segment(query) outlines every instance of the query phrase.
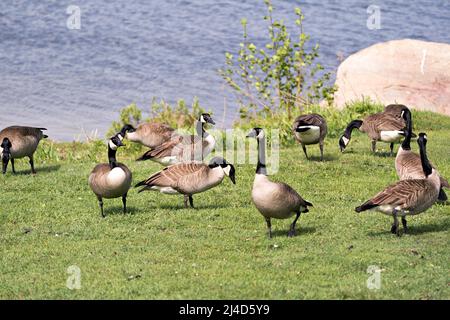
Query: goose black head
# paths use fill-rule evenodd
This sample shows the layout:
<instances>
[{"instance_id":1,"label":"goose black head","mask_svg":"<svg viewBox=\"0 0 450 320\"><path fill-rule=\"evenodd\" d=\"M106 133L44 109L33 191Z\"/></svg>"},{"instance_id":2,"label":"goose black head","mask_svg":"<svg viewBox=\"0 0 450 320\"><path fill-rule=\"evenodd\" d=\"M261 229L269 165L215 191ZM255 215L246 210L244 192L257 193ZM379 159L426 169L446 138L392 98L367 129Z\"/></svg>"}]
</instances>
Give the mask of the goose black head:
<instances>
[{"instance_id":1,"label":"goose black head","mask_svg":"<svg viewBox=\"0 0 450 320\"><path fill-rule=\"evenodd\" d=\"M127 132L128 132L132 133L136 131L136 130L133 126L129 124L125 124L121 130L120 132L123 138L124 137L125 137Z\"/></svg>"},{"instance_id":2,"label":"goose black head","mask_svg":"<svg viewBox=\"0 0 450 320\"><path fill-rule=\"evenodd\" d=\"M232 164L227 162L224 158L218 157L214 157L210 162L208 166L211 168L215 168L220 166L226 175L229 177L233 184L236 184L235 173L235 168Z\"/></svg>"},{"instance_id":3,"label":"goose black head","mask_svg":"<svg viewBox=\"0 0 450 320\"><path fill-rule=\"evenodd\" d=\"M253 138L260 139L264 138L264 134L265 134L263 129L258 127L255 127L248 133L246 137L249 138Z\"/></svg>"},{"instance_id":4,"label":"goose black head","mask_svg":"<svg viewBox=\"0 0 450 320\"><path fill-rule=\"evenodd\" d=\"M10 150L12 146L11 141L6 137L5 137L2 142L0 146L2 150L2 155L1 153L2 161L2 173L5 174L9 161L11 157L11 150Z\"/></svg>"},{"instance_id":5,"label":"goose black head","mask_svg":"<svg viewBox=\"0 0 450 320\"><path fill-rule=\"evenodd\" d=\"M124 146L123 142L122 144L123 137L120 132L114 136L110 138L109 143L109 148L110 148L115 151L116 150L120 147Z\"/></svg>"},{"instance_id":6,"label":"goose black head","mask_svg":"<svg viewBox=\"0 0 450 320\"><path fill-rule=\"evenodd\" d=\"M427 143L427 137L426 133L419 133L419 135L417 141L420 147L420 145L421 145L425 147Z\"/></svg>"},{"instance_id":7,"label":"goose black head","mask_svg":"<svg viewBox=\"0 0 450 320\"><path fill-rule=\"evenodd\" d=\"M210 114L208 113L202 113L199 118L199 121L202 123L208 123L214 125L215 125L215 123Z\"/></svg>"}]
</instances>

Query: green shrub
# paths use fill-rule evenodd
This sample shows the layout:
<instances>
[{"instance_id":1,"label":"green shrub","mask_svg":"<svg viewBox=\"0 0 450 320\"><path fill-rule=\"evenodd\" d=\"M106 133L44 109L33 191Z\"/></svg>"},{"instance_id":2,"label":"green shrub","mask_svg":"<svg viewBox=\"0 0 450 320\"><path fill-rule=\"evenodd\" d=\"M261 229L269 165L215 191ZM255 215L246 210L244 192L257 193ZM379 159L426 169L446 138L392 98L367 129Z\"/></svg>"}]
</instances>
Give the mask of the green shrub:
<instances>
[{"instance_id":1,"label":"green shrub","mask_svg":"<svg viewBox=\"0 0 450 320\"><path fill-rule=\"evenodd\" d=\"M158 101L154 98L152 101L150 109L150 115L151 121L165 123L169 125L174 128L178 128L187 129L193 127L200 114L205 112L205 109L200 106L198 98L194 97L193 101L189 109L183 99L178 100L176 105L172 106L162 99Z\"/></svg>"},{"instance_id":2,"label":"green shrub","mask_svg":"<svg viewBox=\"0 0 450 320\"><path fill-rule=\"evenodd\" d=\"M236 59L231 53L225 53L226 67L218 71L228 85L236 94L241 113L241 118L246 121L269 116L279 120L287 117L288 122L292 121L294 110L302 106L318 103L322 99L326 99L331 106L336 87L327 85L330 79L330 73L323 73L323 66L315 61L319 54L319 45L317 44L309 51L306 46L311 37L303 32L303 24L304 16L300 8L295 8L296 24L298 34L296 38L291 37L283 20L275 20L272 15L273 7L270 0L264 0L267 10L267 15L263 18L268 25L267 43L263 48L259 48L250 41L247 31L247 20L242 18L241 23L243 27L243 39Z\"/></svg>"}]
</instances>

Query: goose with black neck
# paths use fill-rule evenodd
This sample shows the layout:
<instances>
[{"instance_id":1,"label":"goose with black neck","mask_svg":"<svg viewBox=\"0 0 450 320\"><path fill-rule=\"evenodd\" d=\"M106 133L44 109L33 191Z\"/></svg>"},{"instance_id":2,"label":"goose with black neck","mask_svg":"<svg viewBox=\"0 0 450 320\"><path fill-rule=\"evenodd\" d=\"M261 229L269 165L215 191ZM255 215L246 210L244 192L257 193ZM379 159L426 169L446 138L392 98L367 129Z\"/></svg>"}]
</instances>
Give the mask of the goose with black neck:
<instances>
[{"instance_id":1,"label":"goose with black neck","mask_svg":"<svg viewBox=\"0 0 450 320\"><path fill-rule=\"evenodd\" d=\"M269 180L266 166L265 151L265 134L263 128L253 128L247 136L247 138L256 138L258 147L258 159L255 177L252 190L252 200L255 206L265 219L267 225L269 238L272 237L271 219L286 219L295 215L295 218L290 227L288 234L289 237L294 236L296 223L301 214L309 211L308 207L312 206L311 202L306 201L291 187L285 183L280 182L276 183Z\"/></svg>"},{"instance_id":2,"label":"goose with black neck","mask_svg":"<svg viewBox=\"0 0 450 320\"><path fill-rule=\"evenodd\" d=\"M108 157L109 163L102 163L97 165L92 171L89 177L89 186L97 197L100 208L101 216L105 217L103 206L103 198L109 199L122 197L123 208L123 212L127 213L127 195L131 186L132 178L132 174L126 165L117 162L116 155L118 148L124 146L122 142L123 136L119 133L111 138L108 143Z\"/></svg>"}]
</instances>

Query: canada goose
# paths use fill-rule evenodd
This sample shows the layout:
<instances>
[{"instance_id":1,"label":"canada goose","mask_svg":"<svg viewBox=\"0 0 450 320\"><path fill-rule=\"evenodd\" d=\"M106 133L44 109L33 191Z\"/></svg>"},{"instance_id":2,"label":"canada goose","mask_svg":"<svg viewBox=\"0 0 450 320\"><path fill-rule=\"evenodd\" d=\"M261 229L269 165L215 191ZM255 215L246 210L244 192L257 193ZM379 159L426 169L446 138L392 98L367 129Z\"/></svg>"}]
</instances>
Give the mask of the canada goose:
<instances>
[{"instance_id":1,"label":"canada goose","mask_svg":"<svg viewBox=\"0 0 450 320\"><path fill-rule=\"evenodd\" d=\"M265 134L263 129L259 128L254 128L247 136L247 138L256 138L258 146L258 160L255 177L252 190L252 200L256 207L264 217L266 221L268 229L268 235L270 239L272 235L271 226L271 218L280 219L285 219L289 218L295 214L296 216L290 227L288 235L290 237L295 236L295 225L302 212L308 212L308 206L313 206L310 202L303 200L301 196L292 188L288 185L284 183L278 183L272 182L268 179L265 161Z\"/></svg>"},{"instance_id":2,"label":"canada goose","mask_svg":"<svg viewBox=\"0 0 450 320\"><path fill-rule=\"evenodd\" d=\"M399 142L405 135L405 128L406 124L404 118L405 110L409 109L405 106L400 107L390 108L386 111L370 115L362 120L355 120L351 121L345 130L339 141L340 150L343 152L347 146L351 138L352 130L356 128L367 134L372 141L372 151L376 152L376 142L379 141L390 143L391 156L393 153L394 142ZM397 114L400 109L400 116ZM414 133L412 137L416 137Z\"/></svg>"},{"instance_id":3,"label":"canada goose","mask_svg":"<svg viewBox=\"0 0 450 320\"><path fill-rule=\"evenodd\" d=\"M293 125L293 129L294 135L296 139L302 146L303 152L308 160L308 157L306 149L306 145L316 144L319 143L321 155L321 161L323 161L323 145L327 132L327 124L325 119L321 115L317 114L308 114L304 115L301 115L295 119Z\"/></svg>"},{"instance_id":4,"label":"canada goose","mask_svg":"<svg viewBox=\"0 0 450 320\"><path fill-rule=\"evenodd\" d=\"M146 180L139 182L135 187L145 186L139 192L150 190L154 190L159 191L164 194L184 194L184 204L187 209L187 201L189 200L190 205L193 209L193 200L192 195L203 192L216 186L221 183L225 175L229 176L230 180L235 184L235 169L233 165L229 163L224 159L219 157L215 157L210 161L208 165L200 162L181 163L170 166L154 174Z\"/></svg>"},{"instance_id":5,"label":"canada goose","mask_svg":"<svg viewBox=\"0 0 450 320\"><path fill-rule=\"evenodd\" d=\"M126 202L127 198L127 194L130 188L132 180L132 174L126 165L117 162L116 157L116 152L119 147L124 146L122 142L123 136L119 133L111 138L108 143L108 154L109 164L105 163L99 164L93 169L89 177L89 185L92 190L98 199L102 218L105 217L103 209L103 197L108 199L122 197L123 207L123 213L127 212Z\"/></svg>"},{"instance_id":6,"label":"canada goose","mask_svg":"<svg viewBox=\"0 0 450 320\"><path fill-rule=\"evenodd\" d=\"M14 160L25 157L29 157L29 162L31 166L31 170L32 174L36 174L34 166L34 160L33 156L41 139L49 137L41 132L48 129L42 128L20 126L11 126L0 131L0 141L2 141L0 148L0 153L2 156L2 171L5 175L9 160L11 160L12 172L15 173L15 165Z\"/></svg>"},{"instance_id":7,"label":"canada goose","mask_svg":"<svg viewBox=\"0 0 450 320\"><path fill-rule=\"evenodd\" d=\"M440 179L435 169L433 169L427 157L426 150L427 137L424 133L420 133L418 140L422 169L424 173L425 179L419 179L401 180L396 183L389 186L369 200L355 209L356 213L368 210L375 210L393 216L394 222L390 231L400 236L398 219L398 215L402 217L402 224L405 232L407 229L407 222L405 218L406 215L415 215L425 211L435 203L438 197L441 184Z\"/></svg>"},{"instance_id":8,"label":"canada goose","mask_svg":"<svg viewBox=\"0 0 450 320\"><path fill-rule=\"evenodd\" d=\"M402 143L398 150L397 155L395 161L395 166L397 174L400 180L413 179L425 179L424 170L423 172L420 155L416 153L412 152L410 144L412 135L412 116L410 110L405 110L406 129L405 134L405 138ZM441 186L439 194L438 201L444 202L448 199L443 189L445 187L449 188L449 184L444 178L440 177L441 182ZM435 170L436 168L431 164Z\"/></svg>"},{"instance_id":9,"label":"canada goose","mask_svg":"<svg viewBox=\"0 0 450 320\"><path fill-rule=\"evenodd\" d=\"M172 135L175 135L175 130L168 125L160 123L142 123L135 128L131 124L126 124L121 130L121 135L125 138L133 142L136 142L141 144L152 149L171 139Z\"/></svg>"},{"instance_id":10,"label":"canada goose","mask_svg":"<svg viewBox=\"0 0 450 320\"><path fill-rule=\"evenodd\" d=\"M153 149L148 151L141 157L136 160L140 161L149 159L166 166L182 162L201 161L214 149L215 143L214 137L206 132L204 128L205 124L208 123L215 125L215 123L208 113L204 113L200 115L196 125L196 129L197 135L183 135L175 136L170 140Z\"/></svg>"}]
</instances>

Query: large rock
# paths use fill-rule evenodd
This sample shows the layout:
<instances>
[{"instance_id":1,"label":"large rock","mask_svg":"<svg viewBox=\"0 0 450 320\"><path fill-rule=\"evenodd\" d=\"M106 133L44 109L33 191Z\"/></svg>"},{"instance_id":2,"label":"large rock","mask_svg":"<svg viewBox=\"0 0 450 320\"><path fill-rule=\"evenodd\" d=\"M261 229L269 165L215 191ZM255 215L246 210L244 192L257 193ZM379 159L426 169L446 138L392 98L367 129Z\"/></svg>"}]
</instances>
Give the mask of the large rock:
<instances>
[{"instance_id":1,"label":"large rock","mask_svg":"<svg viewBox=\"0 0 450 320\"><path fill-rule=\"evenodd\" d=\"M384 104L399 103L416 109L432 111L450 115L450 44L428 42L416 40L405 39L379 43L358 52L348 57L338 68L336 82L338 90L335 94L335 102L338 107L342 107L348 102L359 100L363 97L369 97L373 100Z\"/></svg>"}]
</instances>

